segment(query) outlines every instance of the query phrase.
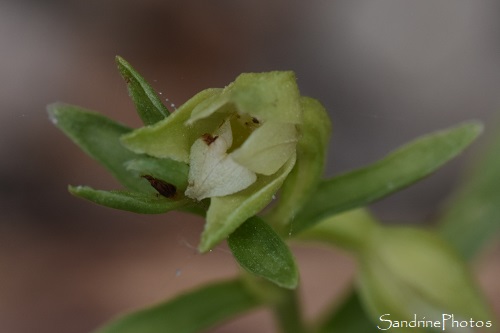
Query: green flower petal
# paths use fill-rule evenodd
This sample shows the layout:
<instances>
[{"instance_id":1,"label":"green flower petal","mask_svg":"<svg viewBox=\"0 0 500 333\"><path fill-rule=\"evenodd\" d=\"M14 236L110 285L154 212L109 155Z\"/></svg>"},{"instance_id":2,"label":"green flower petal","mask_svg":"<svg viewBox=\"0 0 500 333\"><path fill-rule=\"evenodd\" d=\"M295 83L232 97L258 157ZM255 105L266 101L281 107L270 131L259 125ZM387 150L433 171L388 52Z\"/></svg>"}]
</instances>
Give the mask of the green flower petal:
<instances>
[{"instance_id":1,"label":"green flower petal","mask_svg":"<svg viewBox=\"0 0 500 333\"><path fill-rule=\"evenodd\" d=\"M251 115L262 121L273 121L287 123L300 124L302 120L301 110L299 101L300 95L296 82L295 74L290 71L275 71L263 73L247 73L239 75L234 83L228 87L229 99L236 107L238 111Z\"/></svg>"},{"instance_id":2,"label":"green flower petal","mask_svg":"<svg viewBox=\"0 0 500 333\"><path fill-rule=\"evenodd\" d=\"M214 95L198 104L193 110L189 120L187 122L188 125L193 125L197 120L208 118L217 111L227 113L234 111L234 107L228 106L229 98L228 94L224 94L222 88L219 93Z\"/></svg>"},{"instance_id":3,"label":"green flower petal","mask_svg":"<svg viewBox=\"0 0 500 333\"><path fill-rule=\"evenodd\" d=\"M193 109L202 101L220 92L220 89L207 89L197 94L189 100L167 118L154 125L141 128L134 131L126 135L121 138L122 144L134 152L139 153L143 153L160 158L170 158L176 161L188 163L190 149L195 140L205 133L212 133L221 123L224 117L213 117L205 121L186 127L185 123L189 118Z\"/></svg>"},{"instance_id":4,"label":"green flower petal","mask_svg":"<svg viewBox=\"0 0 500 333\"><path fill-rule=\"evenodd\" d=\"M298 134L294 124L271 122L266 122L254 131L241 147L231 153L231 157L238 163L244 166L254 172L265 175L270 175L275 173L295 152L298 139Z\"/></svg>"},{"instance_id":5,"label":"green flower petal","mask_svg":"<svg viewBox=\"0 0 500 333\"><path fill-rule=\"evenodd\" d=\"M241 74L233 83L226 87L220 95L214 96L201 103L194 109L189 123L191 124L201 119L205 119L217 112L222 113L233 111L240 113L245 113L257 118L260 121L272 121L286 123L299 124L302 120L300 102L299 104L300 94L295 79L294 73L289 71L273 71L275 72Z\"/></svg>"},{"instance_id":6,"label":"green flower petal","mask_svg":"<svg viewBox=\"0 0 500 333\"><path fill-rule=\"evenodd\" d=\"M287 225L300 210L316 189L322 175L326 159L326 152L331 132L331 123L327 113L319 101L306 97L301 97L301 104L303 111L303 123L298 126L300 137L297 146L297 162L282 187L279 201L268 217L268 221L273 225L283 227Z\"/></svg>"},{"instance_id":7,"label":"green flower petal","mask_svg":"<svg viewBox=\"0 0 500 333\"><path fill-rule=\"evenodd\" d=\"M199 246L200 252L206 252L224 239L249 218L259 212L270 203L274 195L281 186L285 179L292 169L296 159L294 154L277 173L271 176L260 176L254 184L247 188L234 194L222 197L215 197L211 199L211 204L207 214L207 220L204 231L201 237L201 242Z\"/></svg>"}]
</instances>

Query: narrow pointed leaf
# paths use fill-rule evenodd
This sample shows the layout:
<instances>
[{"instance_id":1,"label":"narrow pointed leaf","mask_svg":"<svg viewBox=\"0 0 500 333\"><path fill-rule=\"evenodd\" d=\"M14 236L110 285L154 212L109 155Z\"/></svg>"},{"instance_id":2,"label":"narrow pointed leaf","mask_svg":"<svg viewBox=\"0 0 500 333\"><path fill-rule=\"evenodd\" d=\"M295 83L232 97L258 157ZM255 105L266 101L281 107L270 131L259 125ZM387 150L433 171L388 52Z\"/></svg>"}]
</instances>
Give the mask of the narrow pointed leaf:
<instances>
[{"instance_id":1,"label":"narrow pointed leaf","mask_svg":"<svg viewBox=\"0 0 500 333\"><path fill-rule=\"evenodd\" d=\"M158 214L167 212L173 210L178 209L191 203L190 200L183 198L177 200L166 198L158 194L150 193L143 193L127 191L122 191L118 190L114 191L96 190L87 186L69 186L69 192L74 195L81 198L86 199L100 205L116 209L128 211L143 214Z\"/></svg>"},{"instance_id":2,"label":"narrow pointed leaf","mask_svg":"<svg viewBox=\"0 0 500 333\"><path fill-rule=\"evenodd\" d=\"M298 214L293 222L293 232L299 232L313 225L325 217L368 204L406 187L419 180L429 175L463 150L481 133L482 127L479 123L469 122L449 129L437 132L420 138L402 147L381 160L369 166L322 182L303 210Z\"/></svg>"},{"instance_id":3,"label":"narrow pointed leaf","mask_svg":"<svg viewBox=\"0 0 500 333\"><path fill-rule=\"evenodd\" d=\"M117 55L116 60L119 70L121 74L126 81L129 93L134 103L138 113L145 125L151 125L169 116L169 111L163 104L155 91L135 69L126 61Z\"/></svg>"},{"instance_id":4,"label":"narrow pointed leaf","mask_svg":"<svg viewBox=\"0 0 500 333\"><path fill-rule=\"evenodd\" d=\"M57 103L48 106L49 115L54 124L59 128L75 143L90 156L95 159L108 169L119 182L129 189L142 192L150 192L150 188L147 182L127 171L124 165L126 161L131 160L140 156L124 148L120 142L119 138L123 135L130 132L130 128L115 122L97 113L75 106Z\"/></svg>"},{"instance_id":5,"label":"narrow pointed leaf","mask_svg":"<svg viewBox=\"0 0 500 333\"><path fill-rule=\"evenodd\" d=\"M281 287L292 289L296 288L298 281L298 270L293 256L288 247L281 238L265 221L258 217L254 216L241 225L238 229L229 236L228 240L228 244L235 258L242 267L253 274L267 279L275 283Z\"/></svg>"},{"instance_id":6,"label":"narrow pointed leaf","mask_svg":"<svg viewBox=\"0 0 500 333\"><path fill-rule=\"evenodd\" d=\"M495 134L479 159L471 173L465 180L463 185L448 204L445 211L438 224L438 231L449 243L453 245L464 258L471 259L491 238L500 233L500 160L499 156L500 148L500 137L497 127Z\"/></svg>"},{"instance_id":7,"label":"narrow pointed leaf","mask_svg":"<svg viewBox=\"0 0 500 333\"><path fill-rule=\"evenodd\" d=\"M156 333L163 332L190 333L201 332L223 321L262 305L260 301L250 292L242 281L236 280L209 285L177 297L172 300L122 317L93 333Z\"/></svg>"},{"instance_id":8,"label":"narrow pointed leaf","mask_svg":"<svg viewBox=\"0 0 500 333\"><path fill-rule=\"evenodd\" d=\"M323 173L326 157L326 147L328 143L331 131L331 124L328 115L322 105L316 100L306 97L301 97L301 105L303 112L303 123L299 125L300 137L297 146L297 161L292 171L285 181L281 190L280 200L268 217L272 224L276 226L286 226L310 197L317 186Z\"/></svg>"},{"instance_id":9,"label":"narrow pointed leaf","mask_svg":"<svg viewBox=\"0 0 500 333\"><path fill-rule=\"evenodd\" d=\"M200 252L206 252L223 240L249 218L257 214L271 202L274 195L278 190L295 163L295 155L274 175L268 176L260 176L254 184L247 188L234 194L222 197L212 197L210 207L207 213L207 219L199 247Z\"/></svg>"}]
</instances>

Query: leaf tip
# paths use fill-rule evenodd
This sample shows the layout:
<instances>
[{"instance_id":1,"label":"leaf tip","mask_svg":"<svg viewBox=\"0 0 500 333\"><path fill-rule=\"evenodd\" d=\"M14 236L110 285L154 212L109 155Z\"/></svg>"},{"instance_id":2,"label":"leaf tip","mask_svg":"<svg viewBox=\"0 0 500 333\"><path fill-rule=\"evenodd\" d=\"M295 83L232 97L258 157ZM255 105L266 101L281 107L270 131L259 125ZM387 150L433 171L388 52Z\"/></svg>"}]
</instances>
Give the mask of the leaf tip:
<instances>
[{"instance_id":1,"label":"leaf tip","mask_svg":"<svg viewBox=\"0 0 500 333\"><path fill-rule=\"evenodd\" d=\"M69 193L75 196L79 196L79 195L85 187L86 186L78 185L76 186L70 185L69 184L67 188Z\"/></svg>"},{"instance_id":2,"label":"leaf tip","mask_svg":"<svg viewBox=\"0 0 500 333\"><path fill-rule=\"evenodd\" d=\"M477 136L483 133L484 129L484 123L478 120L473 120L469 122L468 123L471 128L471 129L475 134Z\"/></svg>"},{"instance_id":3,"label":"leaf tip","mask_svg":"<svg viewBox=\"0 0 500 333\"><path fill-rule=\"evenodd\" d=\"M199 246L198 244L198 249L199 253L203 254L209 252L211 252L214 245L213 242L207 240L207 238L203 237L203 234L202 237Z\"/></svg>"},{"instance_id":4,"label":"leaf tip","mask_svg":"<svg viewBox=\"0 0 500 333\"><path fill-rule=\"evenodd\" d=\"M60 102L57 102L49 104L46 107L46 109L48 113L50 121L54 124L57 125L58 119L59 107L61 104Z\"/></svg>"}]
</instances>

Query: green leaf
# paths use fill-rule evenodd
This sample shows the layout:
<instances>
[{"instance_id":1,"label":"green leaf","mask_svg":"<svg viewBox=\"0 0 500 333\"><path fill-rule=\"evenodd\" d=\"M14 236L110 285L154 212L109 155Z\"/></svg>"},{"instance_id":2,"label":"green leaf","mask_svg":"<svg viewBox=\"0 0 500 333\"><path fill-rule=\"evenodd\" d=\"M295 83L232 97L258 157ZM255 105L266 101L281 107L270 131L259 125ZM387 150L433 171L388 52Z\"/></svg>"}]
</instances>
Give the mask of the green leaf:
<instances>
[{"instance_id":1,"label":"green leaf","mask_svg":"<svg viewBox=\"0 0 500 333\"><path fill-rule=\"evenodd\" d=\"M234 194L221 197L213 197L207 214L207 219L199 247L199 252L206 252L224 239L241 225L244 221L258 213L270 203L274 195L278 190L295 163L295 155L275 174L270 176L259 176L256 182L249 187L241 191Z\"/></svg>"},{"instance_id":2,"label":"green leaf","mask_svg":"<svg viewBox=\"0 0 500 333\"><path fill-rule=\"evenodd\" d=\"M455 247L464 258L471 259L493 236L498 235L500 228L500 160L499 156L500 148L500 136L497 128L494 137L490 137L490 141L471 173L446 207L445 213L441 218L438 225L438 231L442 237Z\"/></svg>"},{"instance_id":3,"label":"green leaf","mask_svg":"<svg viewBox=\"0 0 500 333\"><path fill-rule=\"evenodd\" d=\"M335 307L333 311L330 311L324 315L316 332L319 333L330 333L334 332L351 333L372 332L376 328L376 324L374 324L365 312L361 301L358 295L354 290L349 295L343 302L339 308Z\"/></svg>"},{"instance_id":4,"label":"green leaf","mask_svg":"<svg viewBox=\"0 0 500 333\"><path fill-rule=\"evenodd\" d=\"M138 158L138 155L128 150L120 144L119 138L123 135L130 132L131 129L113 121L97 113L75 106L57 103L48 106L49 115L53 123L59 128L86 153L106 167L120 183L129 189L142 192L151 192L151 188L143 179L136 177L127 170L124 165L126 161Z\"/></svg>"},{"instance_id":5,"label":"green leaf","mask_svg":"<svg viewBox=\"0 0 500 333\"><path fill-rule=\"evenodd\" d=\"M153 125L145 127L135 130L129 134L122 137L121 142L129 149L140 154L144 153L159 158L168 158L185 163L189 163L189 154L192 144L205 133L211 133L221 124L224 115L202 122L197 123L193 125L186 125L187 120L190 118L192 110L201 102L210 97L220 93L221 89L207 89L197 94L181 106L169 117Z\"/></svg>"},{"instance_id":6,"label":"green leaf","mask_svg":"<svg viewBox=\"0 0 500 333\"><path fill-rule=\"evenodd\" d=\"M252 295L243 282L239 280L234 280L206 286L177 297L172 300L122 317L95 332L96 333L158 333L163 332L190 333L201 332L225 320L261 305L260 301Z\"/></svg>"},{"instance_id":7,"label":"green leaf","mask_svg":"<svg viewBox=\"0 0 500 333\"><path fill-rule=\"evenodd\" d=\"M112 191L96 190L87 186L69 186L69 192L74 195L81 198L86 199L100 205L112 208L143 214L158 214L167 212L188 205L192 201L183 197L177 200L164 197L158 194L152 194L118 190Z\"/></svg>"},{"instance_id":8,"label":"green leaf","mask_svg":"<svg viewBox=\"0 0 500 333\"><path fill-rule=\"evenodd\" d=\"M146 156L142 156L140 157L125 163L126 169L134 173L138 177L145 175L149 175L169 183L175 185L180 192L184 192L187 186L187 182L189 167L187 164L169 159L162 159Z\"/></svg>"},{"instance_id":9,"label":"green leaf","mask_svg":"<svg viewBox=\"0 0 500 333\"><path fill-rule=\"evenodd\" d=\"M289 223L310 197L317 186L323 173L326 157L326 149L331 132L331 123L327 113L323 107L317 100L306 97L301 97L301 105L303 112L303 123L299 125L300 138L297 145L297 161L293 169L282 186L280 198L278 203L269 214L267 218L272 225L282 228Z\"/></svg>"},{"instance_id":10,"label":"green leaf","mask_svg":"<svg viewBox=\"0 0 500 333\"><path fill-rule=\"evenodd\" d=\"M292 289L296 288L298 281L298 270L293 256L288 247L281 238L265 221L258 217L254 216L249 219L231 234L228 239L228 244L235 258L242 267L251 273L269 280L281 287Z\"/></svg>"},{"instance_id":11,"label":"green leaf","mask_svg":"<svg viewBox=\"0 0 500 333\"><path fill-rule=\"evenodd\" d=\"M150 125L154 124L170 115L168 109L164 106L156 92L154 90L145 80L129 63L119 56L116 56L116 63L121 74L126 81L129 93L134 103L138 113L145 125Z\"/></svg>"},{"instance_id":12,"label":"green leaf","mask_svg":"<svg viewBox=\"0 0 500 333\"><path fill-rule=\"evenodd\" d=\"M482 125L476 122L469 122L449 129L437 132L420 138L402 147L381 160L367 167L356 170L323 182L319 186L316 191L292 223L294 233L299 232L313 225L325 217L368 204L408 186L424 177L429 175L452 158L456 156L472 142L482 131Z\"/></svg>"}]
</instances>

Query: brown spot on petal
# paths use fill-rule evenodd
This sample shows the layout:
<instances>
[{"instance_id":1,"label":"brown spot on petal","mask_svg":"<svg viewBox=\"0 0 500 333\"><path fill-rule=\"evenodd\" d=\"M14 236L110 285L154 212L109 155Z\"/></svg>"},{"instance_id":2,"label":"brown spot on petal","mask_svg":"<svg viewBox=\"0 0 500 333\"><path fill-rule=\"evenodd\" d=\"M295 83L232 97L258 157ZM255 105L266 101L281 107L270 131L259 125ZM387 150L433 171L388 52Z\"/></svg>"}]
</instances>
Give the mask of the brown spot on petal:
<instances>
[{"instance_id":1,"label":"brown spot on petal","mask_svg":"<svg viewBox=\"0 0 500 333\"><path fill-rule=\"evenodd\" d=\"M209 146L210 145L219 137L217 136L213 136L207 133L205 134L203 134L202 137L203 141Z\"/></svg>"},{"instance_id":2,"label":"brown spot on petal","mask_svg":"<svg viewBox=\"0 0 500 333\"><path fill-rule=\"evenodd\" d=\"M255 124L260 124L260 122L257 118L253 117L252 118L252 122Z\"/></svg>"}]
</instances>

